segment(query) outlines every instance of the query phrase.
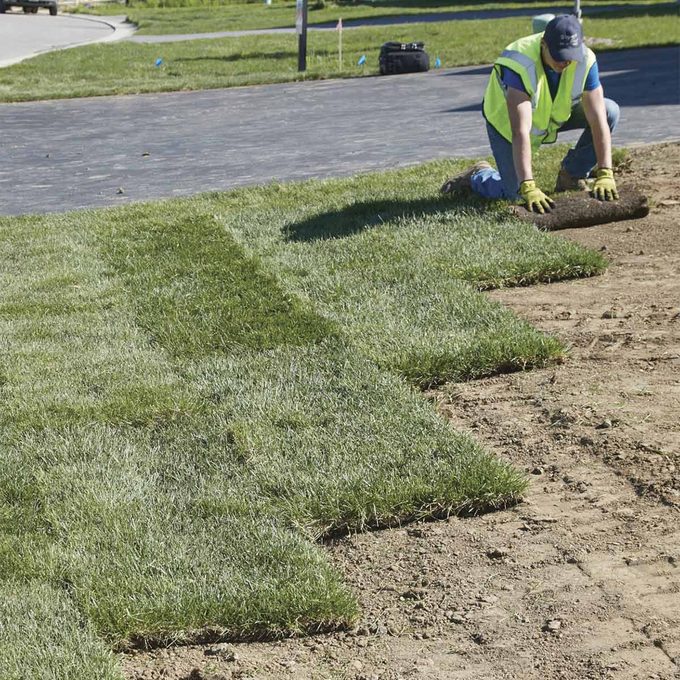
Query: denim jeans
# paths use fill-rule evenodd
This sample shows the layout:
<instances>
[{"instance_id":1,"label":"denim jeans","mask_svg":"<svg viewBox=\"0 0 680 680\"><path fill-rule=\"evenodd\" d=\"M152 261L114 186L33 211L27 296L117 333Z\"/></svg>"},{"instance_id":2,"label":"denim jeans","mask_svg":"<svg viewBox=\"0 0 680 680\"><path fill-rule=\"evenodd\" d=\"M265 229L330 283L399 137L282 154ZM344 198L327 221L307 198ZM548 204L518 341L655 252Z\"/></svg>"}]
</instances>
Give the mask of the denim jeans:
<instances>
[{"instance_id":1,"label":"denim jeans","mask_svg":"<svg viewBox=\"0 0 680 680\"><path fill-rule=\"evenodd\" d=\"M498 169L485 169L477 172L471 179L472 189L483 197L497 199L501 198L514 199L518 197L519 183L515 170L512 153L512 145L487 122L487 132L491 148ZM580 102L572 111L570 118L559 130L559 132L577 129L584 129L583 133L576 144L566 155L561 166L575 178L585 178L596 164L595 150L591 130L587 122L582 104ZM612 100L604 98L608 127L613 132L619 120L619 106Z\"/></svg>"}]
</instances>

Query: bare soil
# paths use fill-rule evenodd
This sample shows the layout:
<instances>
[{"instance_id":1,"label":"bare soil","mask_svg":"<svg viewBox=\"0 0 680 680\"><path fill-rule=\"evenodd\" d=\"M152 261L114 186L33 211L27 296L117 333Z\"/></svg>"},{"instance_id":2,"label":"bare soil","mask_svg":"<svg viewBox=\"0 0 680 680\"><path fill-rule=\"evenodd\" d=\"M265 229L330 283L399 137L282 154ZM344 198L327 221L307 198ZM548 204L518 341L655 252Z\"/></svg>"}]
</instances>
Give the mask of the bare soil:
<instances>
[{"instance_id":1,"label":"bare soil","mask_svg":"<svg viewBox=\"0 0 680 680\"><path fill-rule=\"evenodd\" d=\"M572 239L606 253L612 265L602 277L490 293L538 327L563 338L571 349L563 365L451 386L428 394L457 429L469 431L498 455L526 470L532 481L524 503L508 510L473 518L455 518L345 538L327 548L362 604L363 618L355 631L272 643L216 644L132 653L123 659L129 680L338 679L363 680L438 679L670 679L680 675L680 233L680 143L634 148L625 176L648 194L653 210L645 219L561 232L554 237Z\"/></svg>"}]
</instances>

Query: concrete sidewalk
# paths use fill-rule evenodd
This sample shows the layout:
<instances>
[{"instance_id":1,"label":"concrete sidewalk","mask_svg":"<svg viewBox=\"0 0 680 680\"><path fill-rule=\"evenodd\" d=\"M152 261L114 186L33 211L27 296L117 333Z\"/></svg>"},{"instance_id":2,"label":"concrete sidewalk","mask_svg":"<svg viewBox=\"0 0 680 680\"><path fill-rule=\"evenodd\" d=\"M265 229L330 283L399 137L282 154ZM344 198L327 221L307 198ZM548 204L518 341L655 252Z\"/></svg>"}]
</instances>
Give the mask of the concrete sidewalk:
<instances>
[{"instance_id":1,"label":"concrete sidewalk","mask_svg":"<svg viewBox=\"0 0 680 680\"><path fill-rule=\"evenodd\" d=\"M0 15L0 67L11 65L42 53L71 48L89 44L120 40L130 37L136 29L134 25L127 22L125 16L97 17L90 15L60 14L56 18L43 13L27 14L17 10Z\"/></svg>"}]
</instances>

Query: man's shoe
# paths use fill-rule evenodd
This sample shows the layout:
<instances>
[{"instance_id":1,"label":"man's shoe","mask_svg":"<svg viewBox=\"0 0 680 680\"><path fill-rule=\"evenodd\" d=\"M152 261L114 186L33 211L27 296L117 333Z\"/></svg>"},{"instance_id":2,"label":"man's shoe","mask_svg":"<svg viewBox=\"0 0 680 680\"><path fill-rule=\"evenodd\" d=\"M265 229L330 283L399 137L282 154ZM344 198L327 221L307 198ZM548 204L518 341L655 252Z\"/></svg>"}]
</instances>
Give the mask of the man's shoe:
<instances>
[{"instance_id":1,"label":"man's shoe","mask_svg":"<svg viewBox=\"0 0 680 680\"><path fill-rule=\"evenodd\" d=\"M572 176L566 169L562 167L559 172L556 183L555 192L574 191L589 191L588 186L585 178L577 178Z\"/></svg>"},{"instance_id":2,"label":"man's shoe","mask_svg":"<svg viewBox=\"0 0 680 680\"><path fill-rule=\"evenodd\" d=\"M493 168L490 164L484 161L480 161L472 165L459 175L450 178L440 187L440 192L444 194L452 193L456 193L467 189L471 189L471 179L473 175L482 170Z\"/></svg>"}]
</instances>

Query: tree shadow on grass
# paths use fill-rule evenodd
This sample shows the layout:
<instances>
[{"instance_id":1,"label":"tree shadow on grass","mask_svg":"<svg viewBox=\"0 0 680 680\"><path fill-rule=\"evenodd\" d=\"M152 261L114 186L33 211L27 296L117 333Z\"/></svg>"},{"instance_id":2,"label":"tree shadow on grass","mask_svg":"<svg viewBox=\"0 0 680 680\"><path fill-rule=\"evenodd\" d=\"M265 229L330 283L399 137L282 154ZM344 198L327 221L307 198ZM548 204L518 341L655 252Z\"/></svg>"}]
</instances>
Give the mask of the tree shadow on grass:
<instances>
[{"instance_id":1,"label":"tree shadow on grass","mask_svg":"<svg viewBox=\"0 0 680 680\"><path fill-rule=\"evenodd\" d=\"M361 5L373 7L392 7L415 8L421 9L426 8L435 8L445 7L450 8L454 3L449 0L335 0L335 4L342 6L354 6ZM479 5L484 6L488 4L488 0L466 0L465 5ZM531 5L546 5L545 0L529 0L524 4Z\"/></svg>"},{"instance_id":2,"label":"tree shadow on grass","mask_svg":"<svg viewBox=\"0 0 680 680\"><path fill-rule=\"evenodd\" d=\"M245 60L260 59L282 60L287 59L291 59L297 57L297 52L291 51L277 51L269 53L262 52L244 53L236 53L227 55L211 56L181 57L172 60L178 62L195 62L206 61L229 62L236 62Z\"/></svg>"},{"instance_id":3,"label":"tree shadow on grass","mask_svg":"<svg viewBox=\"0 0 680 680\"><path fill-rule=\"evenodd\" d=\"M317 214L299 222L287 224L282 227L282 232L286 241L297 242L344 238L379 226L385 222L396 219L419 217L451 211L460 211L482 213L495 211L496 203L487 201L473 194L411 200L388 200L359 202L337 210Z\"/></svg>"}]
</instances>

